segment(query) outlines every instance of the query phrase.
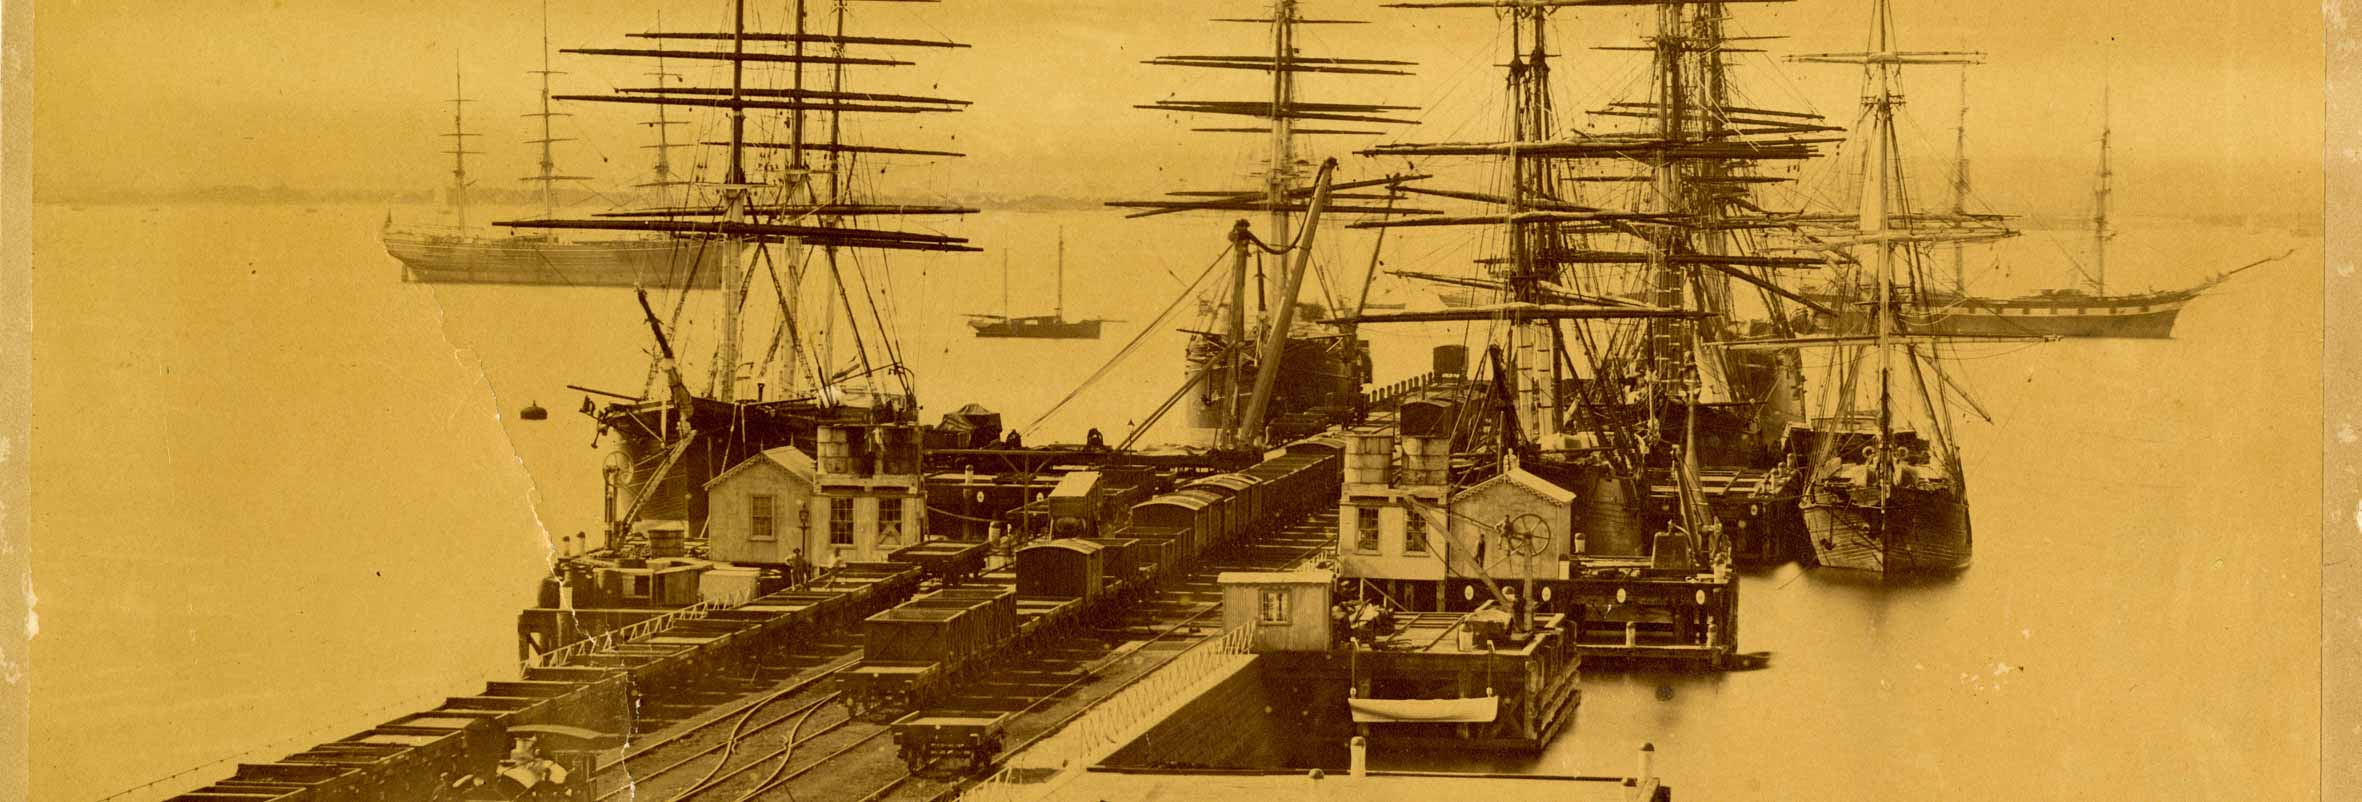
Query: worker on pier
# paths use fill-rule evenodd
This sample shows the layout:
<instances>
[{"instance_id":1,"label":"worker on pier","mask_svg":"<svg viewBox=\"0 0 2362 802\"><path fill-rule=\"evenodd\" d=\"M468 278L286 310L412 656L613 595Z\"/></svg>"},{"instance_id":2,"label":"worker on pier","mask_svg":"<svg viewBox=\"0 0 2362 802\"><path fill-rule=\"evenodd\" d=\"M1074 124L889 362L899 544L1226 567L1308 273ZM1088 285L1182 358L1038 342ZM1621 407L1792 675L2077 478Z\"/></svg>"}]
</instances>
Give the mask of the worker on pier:
<instances>
[{"instance_id":1,"label":"worker on pier","mask_svg":"<svg viewBox=\"0 0 2362 802\"><path fill-rule=\"evenodd\" d=\"M801 547L793 550L787 562L787 576L792 588L802 589L810 579L811 567Z\"/></svg>"}]
</instances>

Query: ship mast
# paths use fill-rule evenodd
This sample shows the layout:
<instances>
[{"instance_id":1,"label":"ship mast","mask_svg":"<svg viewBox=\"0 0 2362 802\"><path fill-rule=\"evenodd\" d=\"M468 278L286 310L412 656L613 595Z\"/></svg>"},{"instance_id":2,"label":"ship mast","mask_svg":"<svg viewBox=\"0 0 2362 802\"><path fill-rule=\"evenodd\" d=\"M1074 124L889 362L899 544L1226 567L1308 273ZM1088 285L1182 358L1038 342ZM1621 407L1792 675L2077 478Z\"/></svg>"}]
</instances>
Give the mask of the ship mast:
<instances>
[{"instance_id":1,"label":"ship mast","mask_svg":"<svg viewBox=\"0 0 2362 802\"><path fill-rule=\"evenodd\" d=\"M1514 321L1503 365L1515 375L1519 422L1529 438L1549 438L1564 424L1571 399L1561 397L1562 367L1572 364L1562 320L1644 320L1634 362L1611 360L1584 334L1585 355L1599 380L1589 384L1605 403L1624 403L1611 374L1627 368L1643 373L1652 400L1674 400L1689 396L1699 318L1720 313L1721 297L1701 268L1748 282L1783 297L1802 299L1747 270L1818 266L1818 259L1727 254L1712 230L1774 225L1769 221L1728 214L1731 188L1747 184L1750 177L1729 175L1733 166L1752 160L1809 158L1822 140L1800 135L1829 130L1809 115L1723 107L1721 3L1656 2L1657 29L1643 47L1607 47L1655 53L1651 99L1616 103L1593 114L1644 119L1643 131L1563 137L1554 130L1550 100L1548 22L1556 9L1602 3L1543 0L1444 0L1393 4L1405 8L1489 8L1509 21L1512 48L1507 66L1510 110L1507 141L1386 145L1363 152L1383 156L1488 156L1509 166L1509 187L1500 193L1452 192L1407 184L1404 191L1477 201L1498 210L1495 214L1358 223L1360 227L1447 225L1505 226L1509 232L1505 257L1480 259L1511 309L1467 309L1468 319ZM1647 189L1633 210L1600 208L1562 191L1570 180L1619 182ZM1645 266L1645 305L1613 298L1622 289L1608 286L1614 265ZM1566 175L1559 164L1642 165L1641 174ZM1639 250L1602 250L1577 243L1589 235L1623 235L1644 244ZM1365 321L1450 319L1449 314L1367 315ZM1586 265L1602 268L1594 275L1569 269Z\"/></svg>"},{"instance_id":2,"label":"ship mast","mask_svg":"<svg viewBox=\"0 0 2362 802\"><path fill-rule=\"evenodd\" d=\"M1970 191L1969 161L1966 156L1966 126L1968 111L1968 74L1965 64L1960 71L1960 102L1954 147L1954 171L1951 186L1951 213L1958 219L1966 219L1966 199ZM1962 295L1968 294L1965 278L1965 241L1955 241L1950 245L1955 290Z\"/></svg>"},{"instance_id":3,"label":"ship mast","mask_svg":"<svg viewBox=\"0 0 2362 802\"><path fill-rule=\"evenodd\" d=\"M551 70L548 25L548 3L544 0L542 6L541 69L528 71L540 78L540 105L538 111L523 116L539 119L540 137L526 142L539 146L538 173L524 180L537 182L544 218L554 217L556 208L555 189L556 182L586 180L586 177L562 175L557 172L554 157L554 144L572 139L555 137L552 125L553 117L572 116L568 113L552 111L550 77L564 73Z\"/></svg>"},{"instance_id":4,"label":"ship mast","mask_svg":"<svg viewBox=\"0 0 2362 802\"><path fill-rule=\"evenodd\" d=\"M639 123L654 130L656 143L641 147L653 150L652 181L638 186L653 189L661 204L668 198L669 188L684 183L673 179L670 153L674 148L685 147L686 143L672 143L668 132L672 126L685 125L686 121L669 119L668 106L656 106L655 119ZM666 86L684 77L667 71L664 58L657 57L654 71L646 74L660 86ZM661 9L656 16L656 28L661 30L663 26Z\"/></svg>"},{"instance_id":5,"label":"ship mast","mask_svg":"<svg viewBox=\"0 0 2362 802\"><path fill-rule=\"evenodd\" d=\"M2102 109L2103 126L2099 141L2100 156L2097 187L2095 193L2094 234L2094 275L2095 295L2106 295L2106 244L2115 235L2110 226L2109 209L2112 191L2112 170L2110 164L2110 129L2108 93L2104 87Z\"/></svg>"},{"instance_id":6,"label":"ship mast","mask_svg":"<svg viewBox=\"0 0 2362 802\"><path fill-rule=\"evenodd\" d=\"M442 135L453 139L452 149L444 152L454 156L453 181L450 198L455 214L457 228L464 230L467 224L467 191L469 183L466 172L466 156L481 154L466 147L467 138L481 135L465 131L463 105L471 101L465 97L458 55L455 51L454 61L455 65L454 94L451 100L453 107L453 132Z\"/></svg>"},{"instance_id":7,"label":"ship mast","mask_svg":"<svg viewBox=\"0 0 2362 802\"><path fill-rule=\"evenodd\" d=\"M1894 351L1907 350L1913 375L1918 375L1917 346L1908 343L1896 320L1900 299L1896 296L1898 249L1910 249L1915 242L1943 240L1959 241L1959 237L1916 232L1908 209L1897 208L1900 195L1896 173L1902 157L1894 117L1901 100L1895 81L1902 65L1974 64L1982 54L1956 51L1904 51L1895 49L1890 0L1874 0L1869 45L1864 52L1816 54L1794 57L1795 61L1861 65L1864 71L1863 189L1853 242L1872 250L1870 264L1876 294L1872 311L1869 350L1874 351L1878 383L1877 452L1871 475L1882 500L1891 489L1893 406ZM1847 360L1846 403L1851 404L1852 370L1857 370L1864 350L1855 346ZM1940 439L1943 422L1938 419L1930 436Z\"/></svg>"},{"instance_id":8,"label":"ship mast","mask_svg":"<svg viewBox=\"0 0 2362 802\"><path fill-rule=\"evenodd\" d=\"M1380 130L1314 126L1318 123L1407 124L1415 121L1384 115L1413 107L1341 102L1307 102L1300 97L1299 74L1405 76L1409 61L1305 56L1296 45L1300 26L1365 24L1360 20L1303 17L1300 0L1274 0L1267 18L1216 18L1215 22L1266 25L1270 51L1263 55L1169 55L1145 61L1153 65L1268 73L1268 96L1249 100L1166 100L1137 106L1142 109L1255 118L1262 125L1196 128L1199 132L1265 134L1270 144L1261 186L1252 190L1175 192L1164 200L1114 202L1109 206L1138 209L1130 218L1188 211L1264 212L1270 229L1259 238L1239 219L1228 236L1234 256L1226 303L1227 329L1219 344L1203 343L1214 361L1206 366L1200 394L1212 408L1216 447L1239 447L1250 398L1241 392L1243 364L1289 334L1281 321L1294 302L1287 281L1270 282L1258 266L1254 248L1280 256L1294 242L1311 239L1310 232L1295 230L1294 215L1308 212L1313 188L1302 185L1297 138L1318 135L1375 135ZM1357 203L1382 196L1349 192L1392 183L1388 180L1333 183L1337 193L1325 207L1331 214L1363 214L1385 212L1383 204ZM1324 293L1333 297L1325 272L1312 265ZM1255 287L1247 287L1251 269Z\"/></svg>"},{"instance_id":9,"label":"ship mast","mask_svg":"<svg viewBox=\"0 0 2362 802\"><path fill-rule=\"evenodd\" d=\"M836 277L836 249L975 251L962 237L859 226L850 219L876 215L968 214L977 210L949 205L860 203L842 186L843 154L865 153L958 156L952 152L842 144L836 120L849 113L908 114L959 110L967 102L943 98L847 90L843 70L849 66L896 67L914 63L900 59L847 55L847 46L962 48L953 42L846 35L844 2L837 3L834 33L808 33L802 0L795 4L792 33L771 33L748 30L745 0L733 0L729 30L718 32L650 31L629 36L668 42L658 47L564 49L571 54L727 62L730 78L725 86L676 86L659 76L655 87L623 87L608 95L553 95L552 100L716 109L728 114L728 139L704 144L727 147L726 171L716 201L600 214L593 219L502 221L502 225L533 228L641 231L710 238L725 249L721 325L709 393L716 400L736 402L741 343L740 310L748 293L748 270L771 270L770 242L818 247L828 256L833 299L822 298L833 318L839 310L850 319L854 308L845 284ZM745 161L749 149L787 150L791 164L777 184L750 181ZM790 341L788 362L811 366L815 392L830 382L826 353L807 354L791 323L782 322L778 338ZM784 113L788 120L788 142L749 142L746 123L749 110ZM765 88L749 85L748 64L793 66L788 88ZM830 154L830 179L823 197L811 182L805 154L813 150ZM822 110L832 115L828 142L806 142L805 113ZM806 88L805 65L825 65L836 72L827 91ZM792 259L778 282L783 296L799 296L801 267ZM754 265L744 264L735 254L744 244L756 245ZM792 305L783 310L788 321L800 322L807 316ZM720 47L675 47L671 42L704 43ZM909 385L898 362L887 367ZM813 44L829 46L826 54L811 52ZM862 340L857 327L852 336L858 349Z\"/></svg>"}]
</instances>

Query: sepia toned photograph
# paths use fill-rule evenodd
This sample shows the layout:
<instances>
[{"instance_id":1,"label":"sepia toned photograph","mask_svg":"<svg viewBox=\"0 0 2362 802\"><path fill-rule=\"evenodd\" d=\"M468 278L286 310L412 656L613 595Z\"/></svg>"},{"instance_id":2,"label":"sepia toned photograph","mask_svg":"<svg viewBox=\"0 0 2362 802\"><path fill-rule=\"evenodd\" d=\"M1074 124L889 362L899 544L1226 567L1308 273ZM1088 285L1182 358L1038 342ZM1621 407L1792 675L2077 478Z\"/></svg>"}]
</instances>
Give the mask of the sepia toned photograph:
<instances>
[{"instance_id":1,"label":"sepia toned photograph","mask_svg":"<svg viewBox=\"0 0 2362 802\"><path fill-rule=\"evenodd\" d=\"M0 594L1 744L0 797L73 802L1097 802L1119 800L2308 800L2362 794L2362 697L2338 681L2361 671L2362 513L2336 356L2356 298L2338 210L2355 156L2331 75L2355 50L2338 4L1845 0L317 0L13 0L6 5L5 176L0 389L21 400L0 421L0 566L23 586Z\"/></svg>"}]
</instances>

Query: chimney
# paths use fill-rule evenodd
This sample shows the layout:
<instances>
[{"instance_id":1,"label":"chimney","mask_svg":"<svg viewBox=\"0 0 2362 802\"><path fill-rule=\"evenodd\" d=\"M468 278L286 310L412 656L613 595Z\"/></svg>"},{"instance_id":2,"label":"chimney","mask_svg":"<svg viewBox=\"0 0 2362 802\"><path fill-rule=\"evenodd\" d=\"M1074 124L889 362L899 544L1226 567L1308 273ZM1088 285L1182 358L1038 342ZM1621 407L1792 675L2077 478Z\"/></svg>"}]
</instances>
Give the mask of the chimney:
<instances>
[{"instance_id":1,"label":"chimney","mask_svg":"<svg viewBox=\"0 0 2362 802\"><path fill-rule=\"evenodd\" d=\"M1356 777L1363 777L1367 775L1367 757L1368 745L1366 737L1357 735L1349 740L1350 760L1350 775Z\"/></svg>"},{"instance_id":2,"label":"chimney","mask_svg":"<svg viewBox=\"0 0 2362 802\"><path fill-rule=\"evenodd\" d=\"M1655 749L1652 743L1644 743L1638 754L1638 767L1637 778L1643 786L1653 785L1656 780L1654 772L1654 765Z\"/></svg>"}]
</instances>

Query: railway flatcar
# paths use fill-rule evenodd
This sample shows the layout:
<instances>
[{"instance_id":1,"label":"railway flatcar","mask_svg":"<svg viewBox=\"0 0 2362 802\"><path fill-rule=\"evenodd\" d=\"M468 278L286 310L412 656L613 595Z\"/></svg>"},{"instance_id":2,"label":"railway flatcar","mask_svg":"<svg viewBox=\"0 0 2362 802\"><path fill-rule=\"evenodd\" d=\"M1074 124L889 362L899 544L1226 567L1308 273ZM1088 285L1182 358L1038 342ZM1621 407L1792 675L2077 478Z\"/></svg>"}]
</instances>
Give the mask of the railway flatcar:
<instances>
[{"instance_id":1,"label":"railway flatcar","mask_svg":"<svg viewBox=\"0 0 2362 802\"><path fill-rule=\"evenodd\" d=\"M927 777L954 777L972 773L987 766L1000 751L1009 714L989 711L929 711L911 713L892 724L893 737L901 757L912 774Z\"/></svg>"}]
</instances>

